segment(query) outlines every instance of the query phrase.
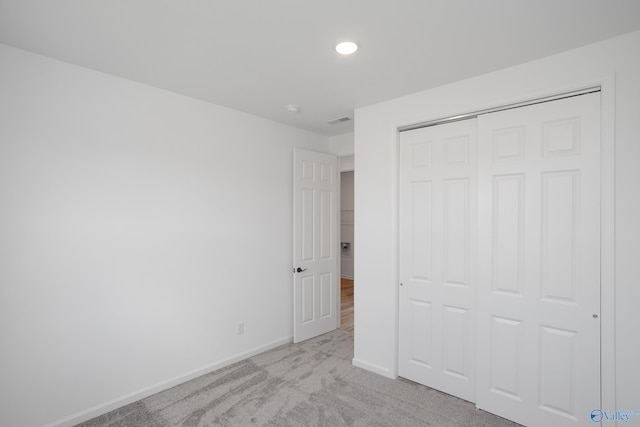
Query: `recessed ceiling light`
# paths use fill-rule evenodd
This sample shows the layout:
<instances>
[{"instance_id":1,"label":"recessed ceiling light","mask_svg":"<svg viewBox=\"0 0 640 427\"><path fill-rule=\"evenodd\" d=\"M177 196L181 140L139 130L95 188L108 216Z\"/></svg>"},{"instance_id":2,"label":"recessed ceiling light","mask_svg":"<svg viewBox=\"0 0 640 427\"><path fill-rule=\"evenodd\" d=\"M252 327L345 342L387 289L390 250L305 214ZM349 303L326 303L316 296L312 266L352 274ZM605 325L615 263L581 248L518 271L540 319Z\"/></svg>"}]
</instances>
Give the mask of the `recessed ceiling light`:
<instances>
[{"instance_id":1,"label":"recessed ceiling light","mask_svg":"<svg viewBox=\"0 0 640 427\"><path fill-rule=\"evenodd\" d=\"M343 55L348 55L352 54L358 49L358 45L355 43L350 41L340 42L337 46L336 44L335 50L339 53Z\"/></svg>"},{"instance_id":2,"label":"recessed ceiling light","mask_svg":"<svg viewBox=\"0 0 640 427\"><path fill-rule=\"evenodd\" d=\"M296 105L289 105L285 107L288 112L294 114L299 112L300 108Z\"/></svg>"}]
</instances>

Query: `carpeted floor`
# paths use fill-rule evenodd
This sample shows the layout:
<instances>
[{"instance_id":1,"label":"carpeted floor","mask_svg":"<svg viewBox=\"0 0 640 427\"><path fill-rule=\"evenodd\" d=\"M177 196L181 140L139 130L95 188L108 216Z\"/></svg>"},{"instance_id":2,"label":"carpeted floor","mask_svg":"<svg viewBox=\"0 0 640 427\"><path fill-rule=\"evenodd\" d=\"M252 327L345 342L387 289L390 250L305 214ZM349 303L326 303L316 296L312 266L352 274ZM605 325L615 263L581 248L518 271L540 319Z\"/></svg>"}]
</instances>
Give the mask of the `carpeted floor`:
<instances>
[{"instance_id":1,"label":"carpeted floor","mask_svg":"<svg viewBox=\"0 0 640 427\"><path fill-rule=\"evenodd\" d=\"M352 366L353 348L353 335L340 329L299 344L285 345L193 380L83 423L82 427L131 426L139 427L156 426L408 426L497 427L518 425L493 415L476 409L473 404L403 379L392 380Z\"/></svg>"}]
</instances>

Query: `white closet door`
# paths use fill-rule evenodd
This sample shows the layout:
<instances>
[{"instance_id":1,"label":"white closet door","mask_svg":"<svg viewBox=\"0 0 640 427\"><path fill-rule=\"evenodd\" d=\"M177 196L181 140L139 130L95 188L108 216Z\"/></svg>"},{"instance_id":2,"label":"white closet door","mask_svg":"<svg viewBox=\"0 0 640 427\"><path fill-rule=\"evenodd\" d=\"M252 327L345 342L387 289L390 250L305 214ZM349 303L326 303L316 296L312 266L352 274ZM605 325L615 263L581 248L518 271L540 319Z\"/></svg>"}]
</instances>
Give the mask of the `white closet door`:
<instances>
[{"instance_id":1,"label":"white closet door","mask_svg":"<svg viewBox=\"0 0 640 427\"><path fill-rule=\"evenodd\" d=\"M588 414L600 405L600 127L600 95L596 93L481 116L478 120L478 214L479 244L478 248L477 387L476 401L477 407L529 426L563 426L592 424Z\"/></svg>"},{"instance_id":2,"label":"white closet door","mask_svg":"<svg viewBox=\"0 0 640 427\"><path fill-rule=\"evenodd\" d=\"M399 370L400 376L473 402L475 390L474 370L475 364L475 275L476 162L476 126L474 119L400 133L400 203L399 207L400 247L399 267L400 271Z\"/></svg>"}]
</instances>

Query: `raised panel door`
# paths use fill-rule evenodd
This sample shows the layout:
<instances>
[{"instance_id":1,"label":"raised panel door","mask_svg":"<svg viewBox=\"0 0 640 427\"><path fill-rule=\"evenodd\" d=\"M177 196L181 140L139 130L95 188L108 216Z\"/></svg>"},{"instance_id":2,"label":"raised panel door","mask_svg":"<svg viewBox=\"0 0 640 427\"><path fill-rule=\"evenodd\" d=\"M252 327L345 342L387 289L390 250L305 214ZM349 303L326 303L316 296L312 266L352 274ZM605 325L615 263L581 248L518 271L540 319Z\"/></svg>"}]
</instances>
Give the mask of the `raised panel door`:
<instances>
[{"instance_id":1,"label":"raised panel door","mask_svg":"<svg viewBox=\"0 0 640 427\"><path fill-rule=\"evenodd\" d=\"M475 387L475 273L476 163L475 119L400 133L400 203L399 207L400 247L400 286L399 372L401 376L467 400L474 401Z\"/></svg>"},{"instance_id":2,"label":"raised panel door","mask_svg":"<svg viewBox=\"0 0 640 427\"><path fill-rule=\"evenodd\" d=\"M600 143L599 93L595 93L481 116L478 120L478 236L477 389L476 403L478 407L526 425L547 427L591 424L590 412L600 406Z\"/></svg>"},{"instance_id":3,"label":"raised panel door","mask_svg":"<svg viewBox=\"0 0 640 427\"><path fill-rule=\"evenodd\" d=\"M337 329L338 324L338 296L339 292L338 261L338 199L337 158L331 155L296 149L294 155L293 215L294 219L293 266L293 323L294 343Z\"/></svg>"}]
</instances>

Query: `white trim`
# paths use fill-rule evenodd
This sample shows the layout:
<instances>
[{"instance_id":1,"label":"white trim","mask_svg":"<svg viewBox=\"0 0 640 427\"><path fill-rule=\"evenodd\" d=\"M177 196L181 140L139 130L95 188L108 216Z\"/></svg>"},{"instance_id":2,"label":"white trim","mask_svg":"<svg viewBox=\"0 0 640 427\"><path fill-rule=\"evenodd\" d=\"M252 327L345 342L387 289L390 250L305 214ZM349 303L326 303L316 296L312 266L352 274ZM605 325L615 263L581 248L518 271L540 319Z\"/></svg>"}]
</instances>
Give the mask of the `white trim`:
<instances>
[{"instance_id":1,"label":"white trim","mask_svg":"<svg viewBox=\"0 0 640 427\"><path fill-rule=\"evenodd\" d=\"M397 377L391 373L389 369L367 362L361 360L353 357L352 362L352 366L359 368L381 375L388 378L394 379Z\"/></svg>"},{"instance_id":2,"label":"white trim","mask_svg":"<svg viewBox=\"0 0 640 427\"><path fill-rule=\"evenodd\" d=\"M393 141L391 157L392 173L392 202L395 207L392 211L391 223L396 236L393 240L392 254L394 254L395 262L393 266L392 277L394 278L393 289L393 299L395 314L393 318L395 323L392 330L395 331L395 338L393 341L394 348L391 356L393 360L391 361L392 373L394 378L398 378L399 368L399 342L400 312L399 308L400 304L400 271L399 267L400 263L400 246L399 219L400 209L399 205L400 185L400 133L397 127L393 127L389 130L392 136Z\"/></svg>"},{"instance_id":3,"label":"white trim","mask_svg":"<svg viewBox=\"0 0 640 427\"><path fill-rule=\"evenodd\" d=\"M129 404L150 396L201 376L228 366L256 355L280 346L292 342L292 336L288 336L229 358L216 362L156 384L138 391L112 400L98 405L81 412L77 413L43 426L44 427L71 427Z\"/></svg>"},{"instance_id":4,"label":"white trim","mask_svg":"<svg viewBox=\"0 0 640 427\"><path fill-rule=\"evenodd\" d=\"M601 378L602 408L608 410L617 410L616 385L616 362L615 295L615 88L615 75L610 75L600 81L601 89L601 314Z\"/></svg>"},{"instance_id":5,"label":"white trim","mask_svg":"<svg viewBox=\"0 0 640 427\"><path fill-rule=\"evenodd\" d=\"M529 100L558 96L563 93L571 93L600 85L601 101L601 311L600 315L601 325L601 403L603 409L616 410L616 362L615 293L615 74L607 76L577 85L525 95L484 106L478 106L470 111L487 110L496 106L525 103ZM396 123L394 127L392 171L394 191L392 195L393 211L392 226L395 231L396 237L393 248L396 260L394 267L394 277L399 281L399 233L398 228L399 200L398 196L399 174L398 154L399 148L399 129L408 128L419 123L435 122L439 117L423 118L410 123ZM392 366L396 373L398 369L399 310L398 305L399 291L398 286L394 286L396 302L395 309L395 362ZM457 113L445 112L445 117L454 117Z\"/></svg>"}]
</instances>

